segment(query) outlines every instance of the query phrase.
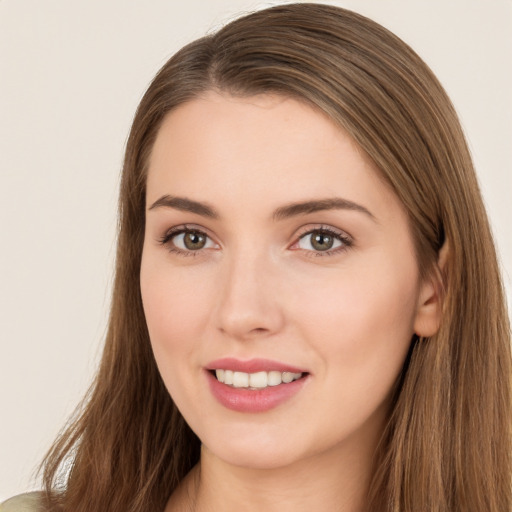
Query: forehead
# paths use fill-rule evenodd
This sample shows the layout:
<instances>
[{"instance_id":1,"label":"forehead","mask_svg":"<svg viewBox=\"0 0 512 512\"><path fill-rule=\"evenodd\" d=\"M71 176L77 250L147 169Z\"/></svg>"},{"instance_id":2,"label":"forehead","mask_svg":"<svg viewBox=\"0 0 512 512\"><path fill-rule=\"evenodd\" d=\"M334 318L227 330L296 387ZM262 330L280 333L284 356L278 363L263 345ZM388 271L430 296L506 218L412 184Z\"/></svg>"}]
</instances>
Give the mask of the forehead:
<instances>
[{"instance_id":1,"label":"forehead","mask_svg":"<svg viewBox=\"0 0 512 512\"><path fill-rule=\"evenodd\" d=\"M300 101L275 95L265 95L241 98L211 92L179 107L167 115L159 131L150 157L147 188L147 201L155 201L162 194L188 196L228 206L237 197L239 206L250 206L250 199L257 199L259 210L266 207L273 208L284 202L297 201L318 197L340 196L358 202L386 205L394 195L384 183L379 172L368 157L346 133L323 113Z\"/></svg>"}]
</instances>

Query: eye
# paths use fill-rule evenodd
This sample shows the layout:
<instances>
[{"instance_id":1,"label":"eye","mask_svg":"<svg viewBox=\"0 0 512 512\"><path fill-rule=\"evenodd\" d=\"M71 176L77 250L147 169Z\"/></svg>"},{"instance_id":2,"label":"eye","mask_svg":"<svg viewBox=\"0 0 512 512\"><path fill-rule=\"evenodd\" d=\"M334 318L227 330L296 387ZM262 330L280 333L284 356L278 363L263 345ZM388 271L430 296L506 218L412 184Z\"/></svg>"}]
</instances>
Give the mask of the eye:
<instances>
[{"instance_id":1,"label":"eye","mask_svg":"<svg viewBox=\"0 0 512 512\"><path fill-rule=\"evenodd\" d=\"M345 234L326 227L322 227L320 228L312 229L301 235L298 241L291 247L294 249L300 249L315 253L315 256L331 255L347 249L352 245L352 240Z\"/></svg>"},{"instance_id":2,"label":"eye","mask_svg":"<svg viewBox=\"0 0 512 512\"><path fill-rule=\"evenodd\" d=\"M184 227L177 227L168 231L160 241L161 245L166 245L171 252L175 252L180 254L193 255L203 249L215 248L218 247L208 235L199 229Z\"/></svg>"}]
</instances>

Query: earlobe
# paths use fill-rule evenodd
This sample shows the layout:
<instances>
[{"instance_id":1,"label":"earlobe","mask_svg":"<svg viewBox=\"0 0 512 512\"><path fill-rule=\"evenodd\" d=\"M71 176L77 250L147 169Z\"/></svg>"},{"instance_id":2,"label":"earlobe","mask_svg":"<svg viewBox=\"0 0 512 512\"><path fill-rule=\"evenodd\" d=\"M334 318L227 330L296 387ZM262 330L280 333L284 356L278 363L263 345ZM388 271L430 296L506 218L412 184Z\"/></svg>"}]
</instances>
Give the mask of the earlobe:
<instances>
[{"instance_id":1,"label":"earlobe","mask_svg":"<svg viewBox=\"0 0 512 512\"><path fill-rule=\"evenodd\" d=\"M448 242L445 242L439 252L438 260L434 270L428 279L422 283L418 299L418 305L414 325L414 330L415 334L421 337L430 337L437 333L441 322L444 284L443 279L443 273L449 254Z\"/></svg>"}]
</instances>

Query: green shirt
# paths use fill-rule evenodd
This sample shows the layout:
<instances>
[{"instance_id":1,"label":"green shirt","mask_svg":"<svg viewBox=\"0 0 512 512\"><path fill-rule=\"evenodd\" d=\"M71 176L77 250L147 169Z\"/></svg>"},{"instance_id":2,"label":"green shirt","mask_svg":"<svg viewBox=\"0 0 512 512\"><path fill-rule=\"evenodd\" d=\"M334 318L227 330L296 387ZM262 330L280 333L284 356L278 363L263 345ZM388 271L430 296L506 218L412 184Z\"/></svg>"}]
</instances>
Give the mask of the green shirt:
<instances>
[{"instance_id":1,"label":"green shirt","mask_svg":"<svg viewBox=\"0 0 512 512\"><path fill-rule=\"evenodd\" d=\"M29 493L23 494L15 496L0 504L0 512L36 512L39 510L40 496L40 492L33 492Z\"/></svg>"}]
</instances>

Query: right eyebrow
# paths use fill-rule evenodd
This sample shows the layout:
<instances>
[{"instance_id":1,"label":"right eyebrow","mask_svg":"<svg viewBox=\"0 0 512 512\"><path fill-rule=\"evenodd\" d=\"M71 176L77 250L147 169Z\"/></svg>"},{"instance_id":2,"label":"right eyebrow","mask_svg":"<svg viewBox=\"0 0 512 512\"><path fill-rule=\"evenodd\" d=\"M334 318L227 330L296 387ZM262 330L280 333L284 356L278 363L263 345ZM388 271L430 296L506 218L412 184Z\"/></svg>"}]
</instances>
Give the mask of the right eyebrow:
<instances>
[{"instance_id":1,"label":"right eyebrow","mask_svg":"<svg viewBox=\"0 0 512 512\"><path fill-rule=\"evenodd\" d=\"M156 208L165 207L198 214L198 215L215 219L219 219L220 216L214 208L206 203L196 201L183 197L176 197L168 195L164 195L155 201L147 210L152 210Z\"/></svg>"}]
</instances>

